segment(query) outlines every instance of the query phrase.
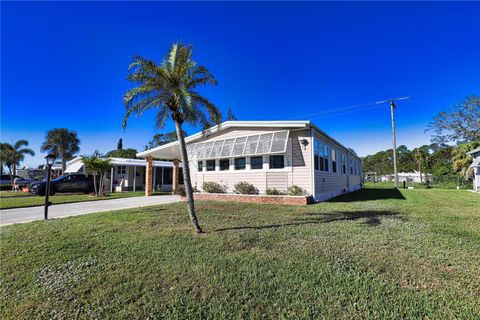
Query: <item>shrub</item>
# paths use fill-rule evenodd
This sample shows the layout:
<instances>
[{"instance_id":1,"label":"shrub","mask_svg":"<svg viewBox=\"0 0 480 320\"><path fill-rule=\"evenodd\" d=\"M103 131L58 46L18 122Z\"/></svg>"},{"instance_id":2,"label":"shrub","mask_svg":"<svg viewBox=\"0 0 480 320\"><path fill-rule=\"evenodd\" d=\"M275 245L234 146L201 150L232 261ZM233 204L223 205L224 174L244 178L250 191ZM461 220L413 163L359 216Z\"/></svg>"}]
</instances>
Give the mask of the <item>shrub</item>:
<instances>
[{"instance_id":1,"label":"shrub","mask_svg":"<svg viewBox=\"0 0 480 320\"><path fill-rule=\"evenodd\" d=\"M293 196L300 196L305 195L306 191L302 188L301 187L296 185L291 185L293 186L288 187L287 191L288 195Z\"/></svg>"},{"instance_id":2,"label":"shrub","mask_svg":"<svg viewBox=\"0 0 480 320\"><path fill-rule=\"evenodd\" d=\"M240 194L258 194L259 192L257 188L253 185L245 181L241 181L241 182L236 183L234 187L235 192L239 193Z\"/></svg>"},{"instance_id":3,"label":"shrub","mask_svg":"<svg viewBox=\"0 0 480 320\"><path fill-rule=\"evenodd\" d=\"M186 192L184 187L179 187L177 192L175 193L178 195L183 196L181 197L186 197Z\"/></svg>"},{"instance_id":4,"label":"shrub","mask_svg":"<svg viewBox=\"0 0 480 320\"><path fill-rule=\"evenodd\" d=\"M222 185L218 184L220 183L215 182L211 182L205 181L204 183L203 181L202 187L203 191L209 193L226 193L227 187L228 186Z\"/></svg>"},{"instance_id":5,"label":"shrub","mask_svg":"<svg viewBox=\"0 0 480 320\"><path fill-rule=\"evenodd\" d=\"M266 190L266 194L269 195L286 195L287 193L285 191L276 189L277 188L267 188Z\"/></svg>"}]
</instances>

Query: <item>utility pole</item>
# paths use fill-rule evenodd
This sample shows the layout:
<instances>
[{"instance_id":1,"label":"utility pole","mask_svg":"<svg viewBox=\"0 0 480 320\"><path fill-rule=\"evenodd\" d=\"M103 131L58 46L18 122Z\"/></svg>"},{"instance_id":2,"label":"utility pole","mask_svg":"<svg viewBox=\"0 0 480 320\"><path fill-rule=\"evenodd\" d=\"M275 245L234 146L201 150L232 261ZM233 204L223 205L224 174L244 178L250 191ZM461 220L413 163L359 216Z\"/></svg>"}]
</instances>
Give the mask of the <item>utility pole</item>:
<instances>
[{"instance_id":1,"label":"utility pole","mask_svg":"<svg viewBox=\"0 0 480 320\"><path fill-rule=\"evenodd\" d=\"M392 136L393 148L393 154L394 174L395 188L398 188L398 181L397 162L396 141L395 123L394 116L394 111L396 107L396 106L393 99L390 101L391 115Z\"/></svg>"},{"instance_id":2,"label":"utility pole","mask_svg":"<svg viewBox=\"0 0 480 320\"><path fill-rule=\"evenodd\" d=\"M394 115L395 107L396 109L395 101L408 99L410 97L403 97L401 98L394 98L377 102L376 104L381 104L386 102L390 102L391 116L392 137L393 147L393 156L394 174L394 178L395 188L398 188L398 181L397 162L396 141L395 119Z\"/></svg>"}]
</instances>

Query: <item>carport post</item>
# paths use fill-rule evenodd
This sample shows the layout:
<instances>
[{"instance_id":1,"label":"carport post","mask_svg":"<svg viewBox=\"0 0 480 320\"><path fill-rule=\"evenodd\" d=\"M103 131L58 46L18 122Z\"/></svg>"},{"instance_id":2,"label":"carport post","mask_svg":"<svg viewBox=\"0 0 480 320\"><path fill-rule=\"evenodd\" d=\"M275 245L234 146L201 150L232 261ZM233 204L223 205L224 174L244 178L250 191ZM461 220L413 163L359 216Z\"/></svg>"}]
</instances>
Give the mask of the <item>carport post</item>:
<instances>
[{"instance_id":1,"label":"carport post","mask_svg":"<svg viewBox=\"0 0 480 320\"><path fill-rule=\"evenodd\" d=\"M114 173L114 169L113 165L111 169L110 184L110 193L113 193L113 183Z\"/></svg>"},{"instance_id":2,"label":"carport post","mask_svg":"<svg viewBox=\"0 0 480 320\"><path fill-rule=\"evenodd\" d=\"M152 176L153 160L151 156L145 158L146 163L145 180L146 178L145 185L145 196L151 196L153 192L153 178Z\"/></svg>"},{"instance_id":3,"label":"carport post","mask_svg":"<svg viewBox=\"0 0 480 320\"><path fill-rule=\"evenodd\" d=\"M133 180L133 192L137 191L136 190L136 166L134 166L134 170L133 177L134 175Z\"/></svg>"},{"instance_id":4,"label":"carport post","mask_svg":"<svg viewBox=\"0 0 480 320\"><path fill-rule=\"evenodd\" d=\"M155 189L156 183L156 169L157 171L156 167L153 167L153 189Z\"/></svg>"}]
</instances>

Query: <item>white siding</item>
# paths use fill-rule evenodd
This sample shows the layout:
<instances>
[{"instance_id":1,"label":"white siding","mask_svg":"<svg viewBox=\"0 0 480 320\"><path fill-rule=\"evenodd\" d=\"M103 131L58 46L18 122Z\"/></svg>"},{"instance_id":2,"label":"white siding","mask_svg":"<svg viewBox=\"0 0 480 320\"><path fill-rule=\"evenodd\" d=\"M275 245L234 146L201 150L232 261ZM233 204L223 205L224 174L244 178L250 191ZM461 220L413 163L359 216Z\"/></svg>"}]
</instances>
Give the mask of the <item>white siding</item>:
<instances>
[{"instance_id":1,"label":"white siding","mask_svg":"<svg viewBox=\"0 0 480 320\"><path fill-rule=\"evenodd\" d=\"M355 160L361 168L361 162L359 159L352 157L348 151L344 148L341 148L330 141L317 132L316 131L314 137L322 143L327 145L329 149L329 168L328 172L314 170L315 192L315 201L323 201L341 194L357 190L361 188L361 170L359 170L357 174L350 175L350 164ZM331 149L336 150L337 168L337 173L333 173L332 164ZM347 157L346 173L343 175L342 168L342 155Z\"/></svg>"},{"instance_id":2,"label":"white siding","mask_svg":"<svg viewBox=\"0 0 480 320\"><path fill-rule=\"evenodd\" d=\"M204 181L213 181L227 186L229 192L233 192L235 183L242 181L246 181L254 185L258 188L260 193L265 193L266 188L276 188L281 190L285 190L290 186L294 184L304 188L308 194L312 194L311 185L311 175L310 171L311 157L310 146L304 148L301 144L301 140L305 139L310 143L309 129L298 131L290 131L285 158L285 169L268 169L269 159L269 155L263 156L264 165L264 169L256 170L251 170L248 158L246 170L234 170L233 159L230 160L230 170L222 171L219 170L219 163L217 159L215 171L198 171L198 165L196 160L190 161L192 183L197 189L201 190ZM221 137L222 139L274 131L278 131L278 128L264 128L252 130L247 129L237 130L226 130L220 134L216 134L203 139L205 141L212 139Z\"/></svg>"}]
</instances>

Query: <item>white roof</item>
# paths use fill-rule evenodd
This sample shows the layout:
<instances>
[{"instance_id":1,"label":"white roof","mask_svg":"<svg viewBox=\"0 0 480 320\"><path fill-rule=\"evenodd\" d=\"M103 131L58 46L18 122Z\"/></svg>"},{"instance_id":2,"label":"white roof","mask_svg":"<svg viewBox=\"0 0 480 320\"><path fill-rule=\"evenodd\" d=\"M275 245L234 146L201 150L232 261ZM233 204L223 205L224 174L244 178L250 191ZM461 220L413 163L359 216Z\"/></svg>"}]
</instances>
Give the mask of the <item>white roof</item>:
<instances>
[{"instance_id":1,"label":"white roof","mask_svg":"<svg viewBox=\"0 0 480 320\"><path fill-rule=\"evenodd\" d=\"M76 173L80 171L83 165L84 164L80 161L76 161L67 166L65 173Z\"/></svg>"},{"instance_id":2,"label":"white roof","mask_svg":"<svg viewBox=\"0 0 480 320\"><path fill-rule=\"evenodd\" d=\"M119 158L110 157L111 164L115 166L146 166L146 161L143 159ZM71 160L71 161L67 162L67 169L64 171L67 173L74 173L79 172L84 163L81 161L81 157L75 157L77 158ZM173 162L169 161L153 161L152 163L153 167L173 167ZM182 167L182 164L180 162L179 167Z\"/></svg>"},{"instance_id":3,"label":"white roof","mask_svg":"<svg viewBox=\"0 0 480 320\"><path fill-rule=\"evenodd\" d=\"M347 150L347 148L321 130L309 121L307 120L296 120L292 121L227 121L215 126L185 138L185 142L188 144L206 137L212 134L231 128L266 128L297 129L313 127L323 135L335 144L344 149ZM137 157L145 157L149 156L166 159L180 159L180 153L178 141L175 141L170 143L137 153ZM357 158L359 157L353 154L352 155Z\"/></svg>"},{"instance_id":4,"label":"white roof","mask_svg":"<svg viewBox=\"0 0 480 320\"><path fill-rule=\"evenodd\" d=\"M480 167L480 157L476 157L478 158L475 158L473 162L470 166L470 168L476 167Z\"/></svg>"},{"instance_id":5,"label":"white roof","mask_svg":"<svg viewBox=\"0 0 480 320\"><path fill-rule=\"evenodd\" d=\"M477 148L466 153L469 155L472 155L476 153L480 153L480 147L478 148Z\"/></svg>"}]
</instances>

